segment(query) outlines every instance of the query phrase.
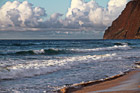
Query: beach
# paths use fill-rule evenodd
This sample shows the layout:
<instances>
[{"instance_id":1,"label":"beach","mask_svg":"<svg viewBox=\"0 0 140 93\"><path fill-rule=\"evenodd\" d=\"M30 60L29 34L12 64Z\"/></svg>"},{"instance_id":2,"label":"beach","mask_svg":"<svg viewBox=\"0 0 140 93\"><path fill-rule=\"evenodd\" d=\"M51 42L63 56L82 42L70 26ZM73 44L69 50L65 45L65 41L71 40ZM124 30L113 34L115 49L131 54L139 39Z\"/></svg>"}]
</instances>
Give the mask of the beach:
<instances>
[{"instance_id":1,"label":"beach","mask_svg":"<svg viewBox=\"0 0 140 93\"><path fill-rule=\"evenodd\" d=\"M79 86L77 83L77 87L75 86L67 88L65 88L61 89L61 92L64 93L140 93L140 69L136 69L125 73L122 75L117 75L108 79L104 79L103 81L99 82L99 81L88 83L83 84L79 84Z\"/></svg>"}]
</instances>

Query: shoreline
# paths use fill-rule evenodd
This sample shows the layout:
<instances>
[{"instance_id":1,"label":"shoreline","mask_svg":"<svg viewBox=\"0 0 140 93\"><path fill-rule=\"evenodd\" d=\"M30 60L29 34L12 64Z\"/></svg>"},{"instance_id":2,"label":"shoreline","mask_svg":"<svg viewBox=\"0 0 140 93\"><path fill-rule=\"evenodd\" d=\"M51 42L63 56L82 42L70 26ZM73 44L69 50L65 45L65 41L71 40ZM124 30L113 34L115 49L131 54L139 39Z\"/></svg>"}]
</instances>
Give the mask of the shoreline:
<instances>
[{"instance_id":1,"label":"shoreline","mask_svg":"<svg viewBox=\"0 0 140 93\"><path fill-rule=\"evenodd\" d=\"M66 87L63 88L57 91L59 93L88 93L86 92L91 93L116 93L115 91L116 89L117 93L140 93L140 79L137 77L140 77L140 70L139 65L140 67L140 62L137 62L135 63L137 68L136 69L132 69L121 74L116 75L108 78L92 81L80 83L78 84L74 84L70 86ZM120 83L124 83L129 82L130 85L131 84L135 82L133 81L136 80L138 79L139 81L138 80L139 84L137 86L138 89L130 90L131 89L130 87L128 91L128 89L124 89L124 91L121 86L127 86L128 88L127 84L128 86L128 83L126 84L125 85ZM134 82L130 82L128 81L132 81ZM134 84L133 87L134 85L136 89L136 87ZM137 81L135 81L136 84Z\"/></svg>"}]
</instances>

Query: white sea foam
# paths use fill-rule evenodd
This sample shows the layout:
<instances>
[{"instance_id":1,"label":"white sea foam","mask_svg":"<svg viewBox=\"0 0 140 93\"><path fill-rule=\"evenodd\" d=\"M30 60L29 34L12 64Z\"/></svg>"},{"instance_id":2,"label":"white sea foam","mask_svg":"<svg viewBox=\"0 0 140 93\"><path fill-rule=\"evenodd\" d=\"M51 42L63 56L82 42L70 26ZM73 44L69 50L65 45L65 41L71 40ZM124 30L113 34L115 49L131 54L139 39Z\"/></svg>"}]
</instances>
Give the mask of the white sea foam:
<instances>
[{"instance_id":1,"label":"white sea foam","mask_svg":"<svg viewBox=\"0 0 140 93\"><path fill-rule=\"evenodd\" d=\"M123 43L122 45L115 45L111 47L104 47L98 48L84 49L79 49L75 48L71 49L59 49L55 48L45 49L35 50L31 50L17 51L10 51L6 52L4 51L0 51L0 54L3 55L8 55L6 54L10 55L14 55L12 54L19 55L44 55L42 54L46 55L50 55L54 54L52 55L59 54L64 54L71 53L75 52L73 53L80 52L91 52L98 51L96 52L101 51L106 51L121 50L126 50L131 49L130 45L129 47L127 43Z\"/></svg>"},{"instance_id":2,"label":"white sea foam","mask_svg":"<svg viewBox=\"0 0 140 93\"><path fill-rule=\"evenodd\" d=\"M26 64L20 64L7 67L0 69L0 79L10 79L26 77L31 77L36 75L45 74L53 72L64 69L70 69L72 67L81 63L89 63L97 61L102 61L112 59L117 55L114 53L112 54L96 55L79 56L71 57L66 58L58 60L43 60L41 61L37 60L31 61Z\"/></svg>"},{"instance_id":3,"label":"white sea foam","mask_svg":"<svg viewBox=\"0 0 140 93\"><path fill-rule=\"evenodd\" d=\"M34 50L32 51L36 54L40 54L45 53L45 50L43 49L39 50Z\"/></svg>"},{"instance_id":4,"label":"white sea foam","mask_svg":"<svg viewBox=\"0 0 140 93\"><path fill-rule=\"evenodd\" d=\"M64 49L66 50L62 49L55 49L53 48L49 50L56 51L67 51L80 52L88 52L99 51L103 51L116 50L126 50L131 49L130 45L129 47L127 43L122 43L122 45L115 45L111 47L103 47L99 48L87 49ZM43 49L39 50L34 50L32 51L36 54L40 54L45 53L45 50Z\"/></svg>"},{"instance_id":5,"label":"white sea foam","mask_svg":"<svg viewBox=\"0 0 140 93\"><path fill-rule=\"evenodd\" d=\"M132 48L125 43L124 45L118 45L120 46L116 45L112 46L113 47L104 47L100 48L88 49L71 49L71 51L85 52L98 51L103 51L116 50L127 50Z\"/></svg>"},{"instance_id":6,"label":"white sea foam","mask_svg":"<svg viewBox=\"0 0 140 93\"><path fill-rule=\"evenodd\" d=\"M125 43L122 45L118 45L120 46L115 45L111 47L104 47L100 48L86 49L53 49L55 48L49 49L44 50L46 49L34 50L33 49L33 53L38 54L43 54L47 52L49 52L49 50L52 51L57 51L55 52L59 51L63 51L67 52L65 51L69 52L67 51L80 52L87 52L100 51L105 51L109 50L107 51L112 50L127 50L132 48Z\"/></svg>"}]
</instances>

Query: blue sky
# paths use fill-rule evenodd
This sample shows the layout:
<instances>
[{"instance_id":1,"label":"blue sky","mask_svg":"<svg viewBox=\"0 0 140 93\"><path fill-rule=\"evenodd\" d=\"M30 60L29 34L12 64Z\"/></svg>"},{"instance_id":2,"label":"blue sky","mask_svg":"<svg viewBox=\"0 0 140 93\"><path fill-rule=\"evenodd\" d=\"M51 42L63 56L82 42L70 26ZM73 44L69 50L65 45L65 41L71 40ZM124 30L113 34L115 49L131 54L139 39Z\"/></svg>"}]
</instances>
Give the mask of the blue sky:
<instances>
[{"instance_id":1,"label":"blue sky","mask_svg":"<svg viewBox=\"0 0 140 93\"><path fill-rule=\"evenodd\" d=\"M126 4L127 4L128 0L76 0L0 0L0 6L5 5L3 7L3 8L0 7L0 14L3 13L0 18L0 39L102 39L105 29L112 24L112 20L113 21L120 15L122 10L124 9ZM7 3L6 4L7 1L12 1Z\"/></svg>"},{"instance_id":2,"label":"blue sky","mask_svg":"<svg viewBox=\"0 0 140 93\"><path fill-rule=\"evenodd\" d=\"M50 16L52 14L57 12L58 13L66 14L67 10L70 6L71 2L71 0L27 0L29 2L35 5L35 6L39 6L45 8L48 15ZM103 7L106 7L109 0L95 0L97 3ZM15 1L13 0L0 0L0 6L2 6L5 2L10 1ZM89 0L83 0L86 2L91 1ZM17 1L21 1L21 2L26 0L17 0Z\"/></svg>"}]
</instances>

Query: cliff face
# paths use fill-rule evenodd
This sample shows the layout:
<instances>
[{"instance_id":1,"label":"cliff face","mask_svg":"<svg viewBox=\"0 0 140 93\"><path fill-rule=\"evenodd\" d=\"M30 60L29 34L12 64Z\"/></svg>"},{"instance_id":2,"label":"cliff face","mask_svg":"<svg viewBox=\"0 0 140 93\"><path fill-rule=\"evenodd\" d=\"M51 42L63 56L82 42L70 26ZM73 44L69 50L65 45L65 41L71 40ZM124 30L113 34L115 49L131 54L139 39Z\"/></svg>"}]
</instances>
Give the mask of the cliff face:
<instances>
[{"instance_id":1,"label":"cliff face","mask_svg":"<svg viewBox=\"0 0 140 93\"><path fill-rule=\"evenodd\" d=\"M133 0L131 1L127 4L125 9L124 9L122 13L112 24L112 26L111 26L106 30L104 35L104 39L140 39L140 0Z\"/></svg>"}]
</instances>

